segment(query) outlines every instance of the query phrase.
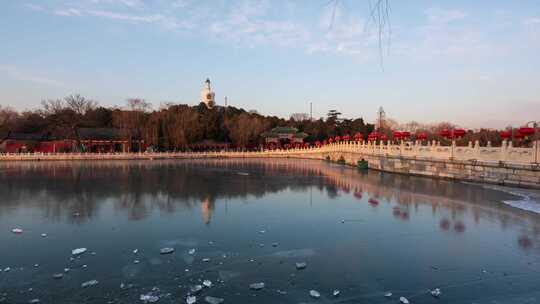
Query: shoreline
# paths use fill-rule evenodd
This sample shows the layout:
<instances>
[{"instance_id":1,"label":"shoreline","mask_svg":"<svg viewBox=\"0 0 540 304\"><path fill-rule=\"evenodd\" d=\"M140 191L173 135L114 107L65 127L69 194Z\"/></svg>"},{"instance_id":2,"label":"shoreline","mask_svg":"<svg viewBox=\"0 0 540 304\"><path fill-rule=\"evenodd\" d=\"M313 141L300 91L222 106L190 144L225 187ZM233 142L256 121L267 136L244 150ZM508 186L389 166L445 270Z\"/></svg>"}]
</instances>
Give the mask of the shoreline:
<instances>
[{"instance_id":1,"label":"shoreline","mask_svg":"<svg viewBox=\"0 0 540 304\"><path fill-rule=\"evenodd\" d=\"M436 179L452 180L515 187L527 189L540 189L540 166L536 164L530 164L498 162L491 162L471 160L441 159L385 155L367 154L352 150L335 150L309 149L307 150L271 151L241 152L173 152L151 153L68 153L46 154L0 154L0 164L8 162L75 161L104 161L157 160L207 159L254 158L268 159L275 158L291 158L324 160L351 166L357 167L360 159L368 161L369 169L383 172L396 173L404 175L430 177Z\"/></svg>"}]
</instances>

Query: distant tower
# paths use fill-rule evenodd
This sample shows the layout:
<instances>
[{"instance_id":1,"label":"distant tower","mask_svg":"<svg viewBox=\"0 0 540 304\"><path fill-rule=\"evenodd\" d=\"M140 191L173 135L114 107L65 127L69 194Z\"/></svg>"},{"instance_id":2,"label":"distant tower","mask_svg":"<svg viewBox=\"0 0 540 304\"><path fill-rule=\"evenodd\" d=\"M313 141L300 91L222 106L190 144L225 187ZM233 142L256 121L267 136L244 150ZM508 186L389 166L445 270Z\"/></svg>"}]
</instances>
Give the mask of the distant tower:
<instances>
[{"instance_id":1,"label":"distant tower","mask_svg":"<svg viewBox=\"0 0 540 304\"><path fill-rule=\"evenodd\" d=\"M377 126L379 131L383 129L384 128L385 116L385 112L382 106L381 106L378 111L378 126Z\"/></svg>"},{"instance_id":2,"label":"distant tower","mask_svg":"<svg viewBox=\"0 0 540 304\"><path fill-rule=\"evenodd\" d=\"M206 79L202 90L201 91L200 101L204 103L209 109L214 107L215 103L215 94L212 90L211 87L211 83L209 79Z\"/></svg>"}]
</instances>

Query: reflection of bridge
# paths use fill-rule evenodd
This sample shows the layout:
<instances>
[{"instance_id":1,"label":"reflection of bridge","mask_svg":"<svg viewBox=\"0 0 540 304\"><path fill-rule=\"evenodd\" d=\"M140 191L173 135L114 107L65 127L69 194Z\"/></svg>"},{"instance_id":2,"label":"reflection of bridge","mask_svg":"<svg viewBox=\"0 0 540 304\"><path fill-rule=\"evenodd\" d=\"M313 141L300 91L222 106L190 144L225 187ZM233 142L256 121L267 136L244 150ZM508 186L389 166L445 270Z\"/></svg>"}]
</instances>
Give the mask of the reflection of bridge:
<instances>
[{"instance_id":1,"label":"reflection of bridge","mask_svg":"<svg viewBox=\"0 0 540 304\"><path fill-rule=\"evenodd\" d=\"M102 160L153 159L188 159L211 158L295 158L339 160L352 165L356 165L358 161L363 159L367 160L371 169L399 173L510 185L540 188L540 147L536 142L532 148L517 148L506 142L500 147L480 147L478 143L469 145L465 147L457 146L441 146L435 142L429 145L424 145L417 143L395 145L347 142L342 142L318 147L284 150L271 150L252 152L234 152L230 151L191 153L164 153L78 154L6 154L0 155L0 160L8 161L21 160Z\"/></svg>"}]
</instances>

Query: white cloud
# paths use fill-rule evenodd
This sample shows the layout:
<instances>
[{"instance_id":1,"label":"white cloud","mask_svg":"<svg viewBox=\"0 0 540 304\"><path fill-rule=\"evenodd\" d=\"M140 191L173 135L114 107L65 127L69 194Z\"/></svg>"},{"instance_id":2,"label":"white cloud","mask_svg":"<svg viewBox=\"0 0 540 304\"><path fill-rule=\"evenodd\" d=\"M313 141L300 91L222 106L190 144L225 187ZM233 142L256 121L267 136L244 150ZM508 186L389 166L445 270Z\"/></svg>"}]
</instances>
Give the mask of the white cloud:
<instances>
[{"instance_id":1,"label":"white cloud","mask_svg":"<svg viewBox=\"0 0 540 304\"><path fill-rule=\"evenodd\" d=\"M25 8L26 7L32 10L37 11L44 11L45 9L45 8L39 5L30 3L26 3L28 4L25 4Z\"/></svg>"},{"instance_id":2,"label":"white cloud","mask_svg":"<svg viewBox=\"0 0 540 304\"><path fill-rule=\"evenodd\" d=\"M0 71L2 71L12 79L27 82L31 82L37 84L52 86L59 86L61 87L66 85L62 82L57 80L42 76L34 75L25 71L24 71L19 68L12 66L0 65Z\"/></svg>"},{"instance_id":3,"label":"white cloud","mask_svg":"<svg viewBox=\"0 0 540 304\"><path fill-rule=\"evenodd\" d=\"M148 15L135 15L122 13L118 13L109 11L95 10L91 10L86 13L92 16L100 17L113 20L125 21L137 23L154 23L162 21L166 18L162 15L158 14Z\"/></svg>"},{"instance_id":4,"label":"white cloud","mask_svg":"<svg viewBox=\"0 0 540 304\"><path fill-rule=\"evenodd\" d=\"M426 11L427 16L429 22L436 24L441 24L448 23L464 19L468 16L468 13L457 9L445 10L437 8L431 8Z\"/></svg>"},{"instance_id":5,"label":"white cloud","mask_svg":"<svg viewBox=\"0 0 540 304\"><path fill-rule=\"evenodd\" d=\"M540 17L532 17L530 18L526 18L523 22L523 24L528 25L540 25Z\"/></svg>"},{"instance_id":6,"label":"white cloud","mask_svg":"<svg viewBox=\"0 0 540 304\"><path fill-rule=\"evenodd\" d=\"M55 15L64 16L81 16L82 14L80 10L73 8L66 8L68 9L63 9L55 10L54 13Z\"/></svg>"}]
</instances>

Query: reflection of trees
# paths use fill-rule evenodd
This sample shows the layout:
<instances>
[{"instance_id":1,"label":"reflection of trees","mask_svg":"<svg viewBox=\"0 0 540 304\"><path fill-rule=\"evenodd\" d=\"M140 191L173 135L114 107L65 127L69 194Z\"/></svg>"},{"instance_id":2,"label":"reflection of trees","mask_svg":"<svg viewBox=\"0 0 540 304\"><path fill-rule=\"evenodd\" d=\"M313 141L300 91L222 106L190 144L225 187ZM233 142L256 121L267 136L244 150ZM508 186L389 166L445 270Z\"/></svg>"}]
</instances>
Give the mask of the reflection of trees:
<instances>
[{"instance_id":1,"label":"reflection of trees","mask_svg":"<svg viewBox=\"0 0 540 304\"><path fill-rule=\"evenodd\" d=\"M0 217L19 206L41 208L47 218L55 220L66 219L75 223L89 219L95 215L103 202L112 202L115 210L126 213L131 220L143 219L154 210L171 213L184 208L200 208L204 221L209 224L216 203L221 199L256 197L289 189L293 191L305 191L309 186L325 191L329 198L345 195L357 199L368 200L372 198L380 204L372 204L374 208L388 200L398 203L392 211L394 217L403 221L412 220L420 205L429 205L434 216L443 209L450 211L440 223L440 229L461 233L467 231L461 216L470 212L477 223L481 218L500 223L503 229L531 218L537 224L537 220L533 215L496 202L502 199L514 199L510 195L469 184L392 174L385 174L373 171L363 172L319 161L275 159L206 159L194 160L71 162L44 162L0 163L0 192L2 199L0 206ZM536 224L535 236L540 235L540 229Z\"/></svg>"}]
</instances>

